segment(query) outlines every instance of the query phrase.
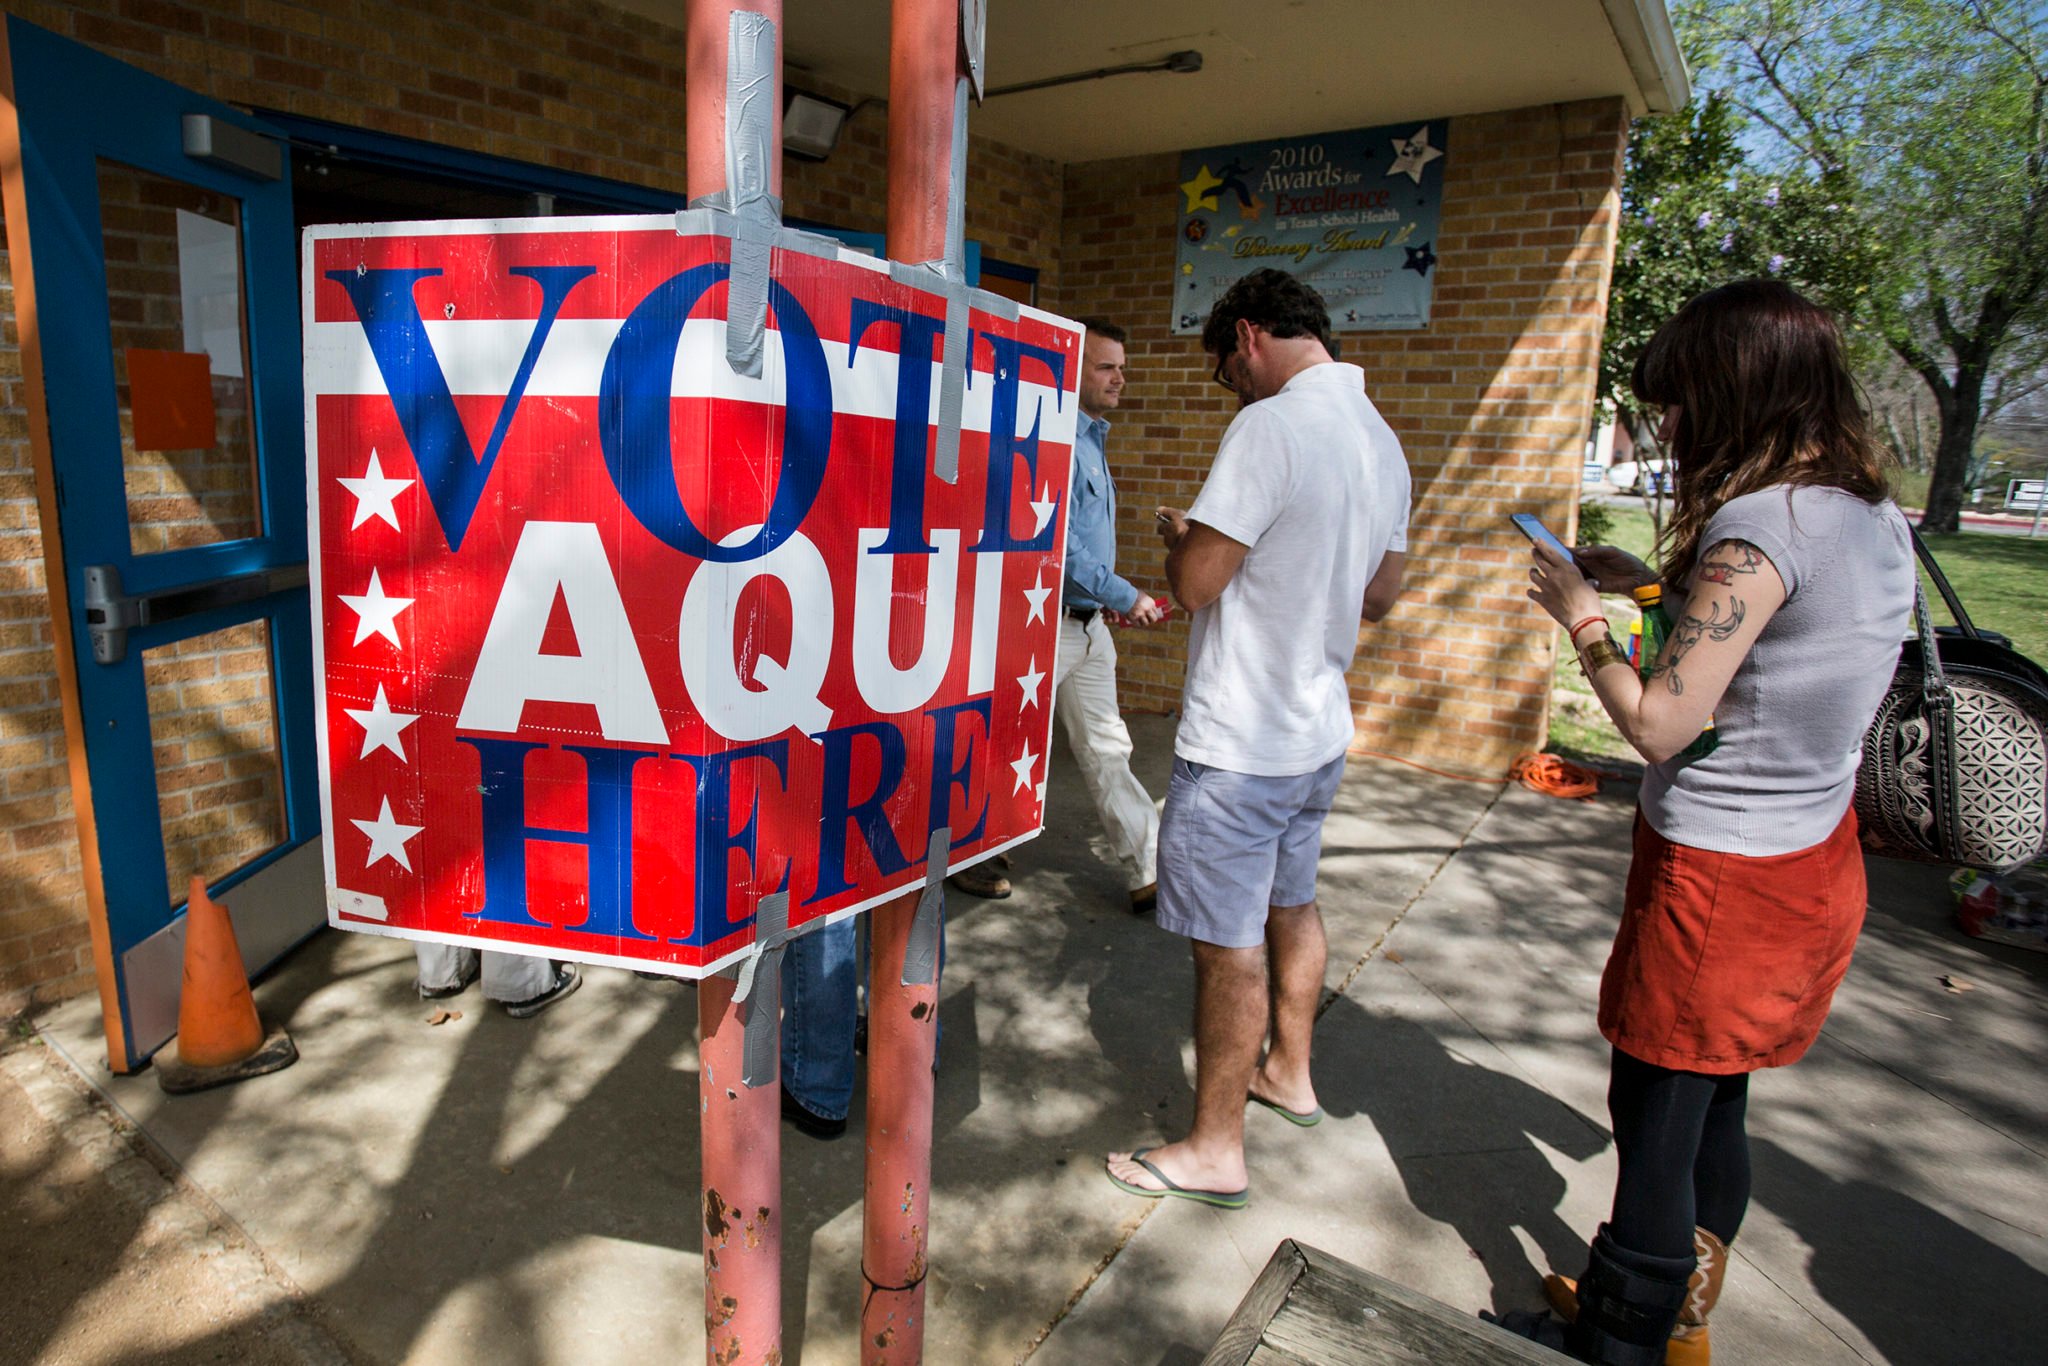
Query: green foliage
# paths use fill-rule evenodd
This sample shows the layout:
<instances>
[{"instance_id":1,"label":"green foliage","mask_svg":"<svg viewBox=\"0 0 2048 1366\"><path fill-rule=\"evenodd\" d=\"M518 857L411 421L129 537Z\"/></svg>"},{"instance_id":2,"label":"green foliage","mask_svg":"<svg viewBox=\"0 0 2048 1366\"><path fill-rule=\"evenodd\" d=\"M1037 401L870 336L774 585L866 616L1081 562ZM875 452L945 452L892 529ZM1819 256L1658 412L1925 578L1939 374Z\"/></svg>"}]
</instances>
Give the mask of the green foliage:
<instances>
[{"instance_id":1,"label":"green foliage","mask_svg":"<svg viewBox=\"0 0 2048 1366\"><path fill-rule=\"evenodd\" d=\"M1579 509L1576 540L1579 545L1610 544L1614 525L1612 512L1606 504L1595 502L1582 502Z\"/></svg>"},{"instance_id":2,"label":"green foliage","mask_svg":"<svg viewBox=\"0 0 2048 1366\"><path fill-rule=\"evenodd\" d=\"M1628 145L1615 268L1599 373L1600 395L1624 415L1639 416L1629 385L1635 360L1652 334L1686 302L1706 290L1740 279L1777 275L1841 313L1854 314L1869 277L1872 257L1855 218L1820 180L1793 166L1771 175L1748 164L1738 112L1725 95L1709 92L1698 97L1681 113L1637 121Z\"/></svg>"},{"instance_id":3,"label":"green foliage","mask_svg":"<svg viewBox=\"0 0 2048 1366\"><path fill-rule=\"evenodd\" d=\"M1727 100L1743 115L1736 137L1757 169L1815 192L1793 233L1802 245L1784 251L1794 278L1849 317L1867 355L1882 346L1926 387L1941 424L1928 507L1930 523L1951 528L1980 422L2027 385L2007 382L2034 373L2048 360L2048 6L2027 0L1685 0L1673 8L1703 98Z\"/></svg>"},{"instance_id":4,"label":"green foliage","mask_svg":"<svg viewBox=\"0 0 2048 1366\"><path fill-rule=\"evenodd\" d=\"M2008 635L2015 649L2048 666L2048 539L1966 532L1959 534L1926 536L1927 543L1976 626ZM1923 576L1923 586L1937 624L1946 624L1946 612L1939 596Z\"/></svg>"}]
</instances>

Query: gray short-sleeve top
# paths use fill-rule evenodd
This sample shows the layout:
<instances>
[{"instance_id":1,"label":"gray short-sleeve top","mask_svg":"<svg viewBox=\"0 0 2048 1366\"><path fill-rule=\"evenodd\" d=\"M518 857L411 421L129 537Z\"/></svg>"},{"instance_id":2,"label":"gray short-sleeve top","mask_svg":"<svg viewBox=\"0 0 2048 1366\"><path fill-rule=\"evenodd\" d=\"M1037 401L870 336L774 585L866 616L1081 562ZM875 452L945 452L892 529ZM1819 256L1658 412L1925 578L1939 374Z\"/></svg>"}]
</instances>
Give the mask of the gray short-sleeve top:
<instances>
[{"instance_id":1,"label":"gray short-sleeve top","mask_svg":"<svg viewBox=\"0 0 2048 1366\"><path fill-rule=\"evenodd\" d=\"M1699 759L1676 758L1648 766L1639 797L1646 820L1667 839L1696 848L1754 856L1788 853L1818 844L1831 834L1851 802L1862 739L1896 667L1900 644L1911 623L1915 564L1905 518L1892 501L1871 504L1835 488L1776 486L1732 499L1715 514L1700 542L1703 551L1726 540L1745 540L1769 558L1788 594L1739 667L1714 712L1720 745Z\"/></svg>"}]
</instances>

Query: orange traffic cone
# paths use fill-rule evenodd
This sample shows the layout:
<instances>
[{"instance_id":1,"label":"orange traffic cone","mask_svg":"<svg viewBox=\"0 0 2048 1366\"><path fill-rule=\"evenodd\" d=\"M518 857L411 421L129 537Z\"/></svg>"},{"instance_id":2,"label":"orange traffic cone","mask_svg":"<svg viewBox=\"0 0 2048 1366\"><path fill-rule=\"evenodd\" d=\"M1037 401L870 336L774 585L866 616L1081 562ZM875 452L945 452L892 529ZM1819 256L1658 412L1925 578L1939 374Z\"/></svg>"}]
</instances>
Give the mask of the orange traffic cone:
<instances>
[{"instance_id":1,"label":"orange traffic cone","mask_svg":"<svg viewBox=\"0 0 2048 1366\"><path fill-rule=\"evenodd\" d=\"M203 878L192 876L188 903L178 1036L166 1059L158 1059L160 1087L171 1095L192 1092L280 1070L298 1059L295 1046L284 1029L266 1030L260 1021L228 911L208 897Z\"/></svg>"}]
</instances>

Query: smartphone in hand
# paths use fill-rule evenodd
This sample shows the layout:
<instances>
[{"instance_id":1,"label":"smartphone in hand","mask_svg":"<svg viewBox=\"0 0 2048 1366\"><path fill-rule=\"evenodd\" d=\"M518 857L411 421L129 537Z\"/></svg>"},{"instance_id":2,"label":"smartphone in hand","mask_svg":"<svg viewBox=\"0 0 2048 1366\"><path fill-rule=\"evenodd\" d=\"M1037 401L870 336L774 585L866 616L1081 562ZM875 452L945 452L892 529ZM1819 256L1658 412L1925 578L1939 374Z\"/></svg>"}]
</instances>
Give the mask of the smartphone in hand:
<instances>
[{"instance_id":1,"label":"smartphone in hand","mask_svg":"<svg viewBox=\"0 0 2048 1366\"><path fill-rule=\"evenodd\" d=\"M1519 531L1533 543L1539 542L1548 546L1569 563L1577 564L1573 551L1557 537L1534 515L1523 513L1511 514L1510 521Z\"/></svg>"}]
</instances>

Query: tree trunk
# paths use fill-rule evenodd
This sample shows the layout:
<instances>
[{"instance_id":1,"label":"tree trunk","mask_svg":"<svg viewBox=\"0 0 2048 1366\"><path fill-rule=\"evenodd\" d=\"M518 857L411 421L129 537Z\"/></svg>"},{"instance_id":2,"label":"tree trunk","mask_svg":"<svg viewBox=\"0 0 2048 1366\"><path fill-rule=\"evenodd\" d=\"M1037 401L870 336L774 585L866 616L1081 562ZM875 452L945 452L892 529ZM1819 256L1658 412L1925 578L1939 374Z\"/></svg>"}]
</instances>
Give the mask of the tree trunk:
<instances>
[{"instance_id":1,"label":"tree trunk","mask_svg":"<svg viewBox=\"0 0 2048 1366\"><path fill-rule=\"evenodd\" d=\"M1953 533L1959 529L1959 514L1966 498L1969 469L1981 413L1983 374L1981 367L1966 364L1960 367L1949 395L1936 395L1939 418L1939 430L1929 491L1920 529L1930 532Z\"/></svg>"}]
</instances>

